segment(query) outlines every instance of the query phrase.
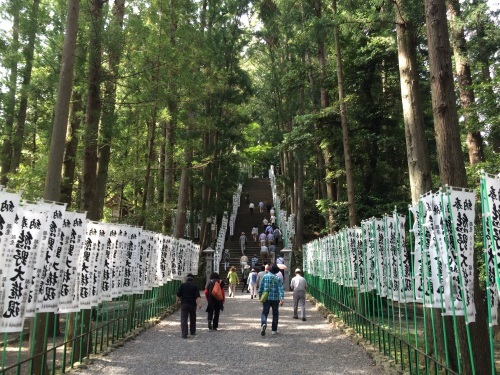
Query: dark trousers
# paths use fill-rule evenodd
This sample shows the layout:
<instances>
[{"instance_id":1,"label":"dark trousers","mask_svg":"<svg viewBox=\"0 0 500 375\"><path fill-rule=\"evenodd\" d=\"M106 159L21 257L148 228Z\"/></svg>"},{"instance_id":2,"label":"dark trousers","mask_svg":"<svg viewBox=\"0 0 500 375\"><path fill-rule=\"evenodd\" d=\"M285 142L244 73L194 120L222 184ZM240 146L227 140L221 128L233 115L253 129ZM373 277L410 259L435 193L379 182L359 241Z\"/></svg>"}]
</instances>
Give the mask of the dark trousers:
<instances>
[{"instance_id":1,"label":"dark trousers","mask_svg":"<svg viewBox=\"0 0 500 375\"><path fill-rule=\"evenodd\" d=\"M181 304L180 311L181 309L181 331L183 337L187 337L188 333L188 316L190 322L189 327L190 325L190 331L191 335L195 334L196 330L196 305L185 304Z\"/></svg>"},{"instance_id":2,"label":"dark trousers","mask_svg":"<svg viewBox=\"0 0 500 375\"><path fill-rule=\"evenodd\" d=\"M246 290L244 289L248 287L248 282L247 284L248 279L244 279L241 281L243 281L242 285L243 283L242 292L243 292Z\"/></svg>"},{"instance_id":3,"label":"dark trousers","mask_svg":"<svg viewBox=\"0 0 500 375\"><path fill-rule=\"evenodd\" d=\"M267 301L263 303L263 310L261 316L261 325L263 324L267 324L267 319L269 312L270 308L272 308L272 331L277 331L278 322L279 316L279 301L275 300L267 300Z\"/></svg>"},{"instance_id":4,"label":"dark trousers","mask_svg":"<svg viewBox=\"0 0 500 375\"><path fill-rule=\"evenodd\" d=\"M219 303L216 304L212 305L211 304L207 310L208 315L207 318L209 323L212 322L212 326L213 330L218 328L219 317L221 309Z\"/></svg>"}]
</instances>

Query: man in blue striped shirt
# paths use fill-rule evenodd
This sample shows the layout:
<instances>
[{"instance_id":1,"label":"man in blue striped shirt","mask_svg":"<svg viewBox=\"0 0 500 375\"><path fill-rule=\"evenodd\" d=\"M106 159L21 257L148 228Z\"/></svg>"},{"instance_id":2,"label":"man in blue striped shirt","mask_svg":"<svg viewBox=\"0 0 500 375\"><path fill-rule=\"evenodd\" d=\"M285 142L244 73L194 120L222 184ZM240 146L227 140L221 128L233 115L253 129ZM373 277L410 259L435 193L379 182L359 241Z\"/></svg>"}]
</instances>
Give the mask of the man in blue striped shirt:
<instances>
[{"instance_id":1,"label":"man in blue striped shirt","mask_svg":"<svg viewBox=\"0 0 500 375\"><path fill-rule=\"evenodd\" d=\"M267 326L267 318L271 307L272 309L273 316L272 323L272 335L277 335L277 330L279 315L279 306L283 306L284 296L284 291L281 279L275 275L279 272L279 268L275 265L273 265L270 272L264 275L260 283L258 292L260 296L264 291L269 291L269 293L267 301L263 303L263 308L261 316L261 335L264 337Z\"/></svg>"}]
</instances>

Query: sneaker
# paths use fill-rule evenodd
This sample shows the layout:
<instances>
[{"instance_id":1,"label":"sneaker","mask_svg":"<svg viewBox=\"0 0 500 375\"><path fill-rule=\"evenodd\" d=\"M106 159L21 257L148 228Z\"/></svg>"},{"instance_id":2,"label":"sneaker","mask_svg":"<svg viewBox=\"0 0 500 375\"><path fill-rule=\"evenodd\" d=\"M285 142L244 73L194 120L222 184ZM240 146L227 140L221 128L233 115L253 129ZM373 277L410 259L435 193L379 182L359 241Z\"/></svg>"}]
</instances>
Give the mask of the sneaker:
<instances>
[{"instance_id":1,"label":"sneaker","mask_svg":"<svg viewBox=\"0 0 500 375\"><path fill-rule=\"evenodd\" d=\"M272 331L271 334L273 335L277 335L277 331Z\"/></svg>"},{"instance_id":2,"label":"sneaker","mask_svg":"<svg viewBox=\"0 0 500 375\"><path fill-rule=\"evenodd\" d=\"M196 332L192 333L189 334L192 336L196 336Z\"/></svg>"},{"instance_id":3,"label":"sneaker","mask_svg":"<svg viewBox=\"0 0 500 375\"><path fill-rule=\"evenodd\" d=\"M187 334L185 337L183 334L182 338L185 339L187 339Z\"/></svg>"},{"instance_id":4,"label":"sneaker","mask_svg":"<svg viewBox=\"0 0 500 375\"><path fill-rule=\"evenodd\" d=\"M208 327L211 332L212 328L213 330L212 323L210 320L208 323Z\"/></svg>"},{"instance_id":5,"label":"sneaker","mask_svg":"<svg viewBox=\"0 0 500 375\"><path fill-rule=\"evenodd\" d=\"M298 319L298 316L293 316L293 319Z\"/></svg>"},{"instance_id":6,"label":"sneaker","mask_svg":"<svg viewBox=\"0 0 500 375\"><path fill-rule=\"evenodd\" d=\"M261 328L261 336L265 336L265 332L267 327L267 324L263 324Z\"/></svg>"},{"instance_id":7,"label":"sneaker","mask_svg":"<svg viewBox=\"0 0 500 375\"><path fill-rule=\"evenodd\" d=\"M302 318L302 321L306 321L306 318Z\"/></svg>"}]
</instances>

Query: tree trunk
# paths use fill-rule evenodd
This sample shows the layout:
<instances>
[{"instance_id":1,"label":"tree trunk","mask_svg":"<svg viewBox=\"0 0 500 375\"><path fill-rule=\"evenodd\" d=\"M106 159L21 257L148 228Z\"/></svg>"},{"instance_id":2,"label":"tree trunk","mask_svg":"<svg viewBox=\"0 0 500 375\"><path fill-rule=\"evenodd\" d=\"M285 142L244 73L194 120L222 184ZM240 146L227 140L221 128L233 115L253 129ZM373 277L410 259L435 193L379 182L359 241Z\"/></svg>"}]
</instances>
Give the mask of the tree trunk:
<instances>
[{"instance_id":1,"label":"tree trunk","mask_svg":"<svg viewBox=\"0 0 500 375\"><path fill-rule=\"evenodd\" d=\"M209 235L209 230L207 230L207 226L210 226L206 222L206 218L212 214L210 211L211 195L211 191L210 187L211 183L210 176L210 163L206 163L203 169L202 176L202 189L201 194L202 198L201 207L202 214L201 221L201 232L200 236L201 246L204 250L210 241L206 241ZM203 158L208 158L210 155L210 135L207 131L203 135L203 150L202 152Z\"/></svg>"},{"instance_id":2,"label":"tree trunk","mask_svg":"<svg viewBox=\"0 0 500 375\"><path fill-rule=\"evenodd\" d=\"M58 90L50 148L44 191L44 199L51 201L59 201L60 195L61 173L62 166L65 140L69 109L69 101L71 96L74 56L78 26L79 0L69 0L66 21L66 29L62 54L61 67L59 78ZM32 354L36 355L44 350L44 337L47 313L38 313L32 321L30 332L30 345L33 349ZM48 373L48 367L42 365L40 356L33 363L33 374L37 374Z\"/></svg>"},{"instance_id":3,"label":"tree trunk","mask_svg":"<svg viewBox=\"0 0 500 375\"><path fill-rule=\"evenodd\" d=\"M61 201L70 206L72 202L72 198L75 175L76 159L76 155L78 147L78 133L83 119L82 115L83 107L83 101L81 93L77 90L73 92L71 110L69 117L70 119L68 123L69 131L69 135L66 140L66 144L65 149L63 165L63 174L61 188Z\"/></svg>"},{"instance_id":4,"label":"tree trunk","mask_svg":"<svg viewBox=\"0 0 500 375\"><path fill-rule=\"evenodd\" d=\"M450 46L446 14L446 6L444 0L425 0L425 6L429 55L432 101L438 160L441 183L457 187L467 187L467 182L464 159L461 151L460 134L456 104ZM475 271L474 282L474 300L476 308L476 323L470 323L471 341L474 358L474 363L469 356L465 324L462 318L457 319L458 324L462 369L463 373L491 374L491 366L488 347L489 348L486 310L479 284L477 264L475 256L474 267ZM480 347L484 350L476 350Z\"/></svg>"},{"instance_id":5,"label":"tree trunk","mask_svg":"<svg viewBox=\"0 0 500 375\"><path fill-rule=\"evenodd\" d=\"M184 237L184 233L186 222L186 214L188 197L189 189L189 184L191 172L192 150L191 145L187 144L185 151L185 164L182 169L179 190L177 207L176 216L175 230L174 237L179 239ZM194 118L194 113L190 109L189 118L190 124L187 126L190 127L192 119Z\"/></svg>"},{"instance_id":6,"label":"tree trunk","mask_svg":"<svg viewBox=\"0 0 500 375\"><path fill-rule=\"evenodd\" d=\"M111 157L111 145L116 119L115 112L116 90L116 83L119 75L118 71L122 53L123 43L122 32L125 8L125 0L115 0L112 11L113 17L110 27L111 39L109 46L109 72L110 76L106 82L105 87L105 98L102 109L101 128L101 145L99 149L99 153L97 173L96 198L96 209L98 218L102 218L105 199L109 165Z\"/></svg>"},{"instance_id":7,"label":"tree trunk","mask_svg":"<svg viewBox=\"0 0 500 375\"><path fill-rule=\"evenodd\" d=\"M165 187L165 181L166 159L166 146L168 127L168 123L165 119L161 119L161 137L159 161L158 189L158 204L165 208L164 201L165 195L164 191Z\"/></svg>"},{"instance_id":8,"label":"tree trunk","mask_svg":"<svg viewBox=\"0 0 500 375\"><path fill-rule=\"evenodd\" d=\"M156 123L156 109L155 109L152 116L150 124L148 126L149 131L148 148L148 154L145 175L144 181L143 196L141 207L141 218L139 224L140 226L144 226L146 218L145 219L147 205L148 195L151 177L151 167L155 162L154 158L155 152L155 145Z\"/></svg>"},{"instance_id":9,"label":"tree trunk","mask_svg":"<svg viewBox=\"0 0 500 375\"><path fill-rule=\"evenodd\" d=\"M409 17L407 17L402 7L402 2L395 3L397 41L401 92L405 130L406 145L412 204L417 204L421 195L431 190L432 185L428 147L428 143L425 134L425 128L420 90L417 58L416 54L415 29L413 24Z\"/></svg>"},{"instance_id":10,"label":"tree trunk","mask_svg":"<svg viewBox=\"0 0 500 375\"><path fill-rule=\"evenodd\" d=\"M174 159L175 133L177 113L177 104L173 101L169 101L168 104L170 118L167 124L167 133L165 163L164 192L163 227L163 233L171 232L171 213L170 206L172 203L173 188L175 175L174 164Z\"/></svg>"},{"instance_id":11,"label":"tree trunk","mask_svg":"<svg viewBox=\"0 0 500 375\"><path fill-rule=\"evenodd\" d=\"M400 1L395 3L396 25L401 92L403 111L403 117L405 128L406 147L412 204L417 204L421 196L432 189L432 184L427 140L425 134L425 127L423 115L416 51L415 35L416 31L413 23L405 12L404 7L405 2ZM437 350L443 359L444 345L441 312L437 309L425 308L429 338L433 333L438 337ZM434 352L434 342L430 339L429 354ZM432 325L431 314L435 323L434 332L432 332ZM449 353L454 355L455 351L449 349Z\"/></svg>"},{"instance_id":12,"label":"tree trunk","mask_svg":"<svg viewBox=\"0 0 500 375\"><path fill-rule=\"evenodd\" d=\"M40 0L34 0L31 10L28 35L28 43L25 47L23 53L25 60L25 66L22 74L23 78L21 90L21 96L17 119L16 129L13 135L12 146L12 157L10 169L10 173L15 173L20 163L21 155L23 146L25 125L28 105L28 95L30 90L29 88L31 81L35 43L38 26L38 13Z\"/></svg>"},{"instance_id":13,"label":"tree trunk","mask_svg":"<svg viewBox=\"0 0 500 375\"><path fill-rule=\"evenodd\" d=\"M337 70L340 112L342 132L346 178L347 191L349 215L349 220L350 226L355 226L357 223L357 217L355 205L353 170L351 156L349 134L345 101L341 53L339 31L338 23L335 21L334 28L334 34ZM333 0L333 7L334 15L337 15L337 0Z\"/></svg>"},{"instance_id":14,"label":"tree trunk","mask_svg":"<svg viewBox=\"0 0 500 375\"><path fill-rule=\"evenodd\" d=\"M465 34L461 19L460 5L457 0L448 0L448 12L450 16L450 23L452 46L455 59L455 65L458 87L467 136L467 144L470 164L473 165L484 161L484 153L482 136L478 128L479 120L475 106L475 97L472 85L473 84Z\"/></svg>"},{"instance_id":15,"label":"tree trunk","mask_svg":"<svg viewBox=\"0 0 500 375\"><path fill-rule=\"evenodd\" d=\"M485 102L490 102L491 109L488 111L490 116L491 117L495 117L500 110L500 104L498 103L497 96L493 90L491 83L490 66L490 51L486 48L488 37L485 32L484 23L484 18L482 17L477 21L476 32L478 41L478 50L477 61L481 67L481 75L486 87L485 90L486 98L480 98ZM500 126L498 126L498 121L496 121L494 125L490 129L490 133L489 138L494 152L500 155ZM478 5L476 0L474 5Z\"/></svg>"},{"instance_id":16,"label":"tree trunk","mask_svg":"<svg viewBox=\"0 0 500 375\"><path fill-rule=\"evenodd\" d=\"M9 11L12 16L12 40L10 48L10 57L7 59L10 72L9 74L8 93L6 97L5 110L5 123L3 131L4 137L2 147L2 155L0 185L6 186L8 179L8 174L10 171L12 156L12 145L13 129L17 87L18 67L19 34L20 6L20 0L15 0L11 2Z\"/></svg>"},{"instance_id":17,"label":"tree trunk","mask_svg":"<svg viewBox=\"0 0 500 375\"><path fill-rule=\"evenodd\" d=\"M303 235L305 227L304 218L304 162L301 156L297 156L296 159L297 170L296 181L297 207L296 217L295 240L294 246L295 250L299 252L302 250L303 240Z\"/></svg>"},{"instance_id":18,"label":"tree trunk","mask_svg":"<svg viewBox=\"0 0 500 375\"><path fill-rule=\"evenodd\" d=\"M87 99L85 119L84 155L83 168L83 210L87 211L87 217L91 220L99 220L98 205L96 201L97 175L98 145L98 131L102 105L101 96L101 77L102 73L101 62L103 16L102 11L104 2L101 0L91 0L90 5L91 19L92 17L89 45L87 92Z\"/></svg>"}]
</instances>

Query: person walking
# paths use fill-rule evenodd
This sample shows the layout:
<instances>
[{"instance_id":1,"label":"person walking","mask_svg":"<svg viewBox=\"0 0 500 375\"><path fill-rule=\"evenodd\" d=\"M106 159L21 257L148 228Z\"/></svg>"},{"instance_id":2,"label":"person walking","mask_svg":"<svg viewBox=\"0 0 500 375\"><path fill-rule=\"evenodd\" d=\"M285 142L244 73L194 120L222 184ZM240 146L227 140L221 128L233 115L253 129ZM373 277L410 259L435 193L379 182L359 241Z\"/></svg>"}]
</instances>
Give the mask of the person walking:
<instances>
[{"instance_id":1,"label":"person walking","mask_svg":"<svg viewBox=\"0 0 500 375\"><path fill-rule=\"evenodd\" d=\"M266 335L267 319L270 309L272 309L272 323L271 327L272 331L271 334L276 335L277 333L279 316L279 306L282 306L284 302L284 289L281 280L276 275L279 271L278 267L274 265L271 267L271 271L263 277L258 290L259 298L264 292L268 291L268 298L263 304L263 309L261 315L261 336Z\"/></svg>"},{"instance_id":2,"label":"person walking","mask_svg":"<svg viewBox=\"0 0 500 375\"><path fill-rule=\"evenodd\" d=\"M293 290L293 318L298 319L298 306L300 303L301 309L301 317L302 321L306 321L305 304L305 297L306 291L308 284L304 277L303 277L299 268L295 269L295 275L292 279L290 283L290 289Z\"/></svg>"},{"instance_id":3,"label":"person walking","mask_svg":"<svg viewBox=\"0 0 500 375\"><path fill-rule=\"evenodd\" d=\"M265 232L262 232L259 236L259 238L261 246L264 246L266 243L266 237L267 239Z\"/></svg>"},{"instance_id":4,"label":"person walking","mask_svg":"<svg viewBox=\"0 0 500 375\"><path fill-rule=\"evenodd\" d=\"M259 233L259 229L257 225L258 224L255 224L252 229L251 232L252 237L254 242L257 243L258 235L259 235L258 231Z\"/></svg>"},{"instance_id":5,"label":"person walking","mask_svg":"<svg viewBox=\"0 0 500 375\"><path fill-rule=\"evenodd\" d=\"M264 217L263 221L262 222L262 226L264 233L266 233L266 229L269 223L269 220L268 222L267 218Z\"/></svg>"},{"instance_id":6,"label":"person walking","mask_svg":"<svg viewBox=\"0 0 500 375\"><path fill-rule=\"evenodd\" d=\"M274 236L272 232L273 231L269 231L266 237L268 247L269 246L271 246L274 242Z\"/></svg>"},{"instance_id":7,"label":"person walking","mask_svg":"<svg viewBox=\"0 0 500 375\"><path fill-rule=\"evenodd\" d=\"M277 226L274 230L273 234L274 236L275 243L277 246L282 233L281 232L279 228Z\"/></svg>"},{"instance_id":8,"label":"person walking","mask_svg":"<svg viewBox=\"0 0 500 375\"><path fill-rule=\"evenodd\" d=\"M262 213L264 208L264 204L261 200L258 205L259 207L259 212Z\"/></svg>"},{"instance_id":9,"label":"person walking","mask_svg":"<svg viewBox=\"0 0 500 375\"><path fill-rule=\"evenodd\" d=\"M250 213L253 214L254 206L255 208L254 203L250 203L249 206Z\"/></svg>"},{"instance_id":10,"label":"person walking","mask_svg":"<svg viewBox=\"0 0 500 375\"><path fill-rule=\"evenodd\" d=\"M257 279L257 290L260 286L260 283L265 274L267 274L269 272L269 268L268 265L263 265L262 267L261 265L261 270L258 274Z\"/></svg>"},{"instance_id":11,"label":"person walking","mask_svg":"<svg viewBox=\"0 0 500 375\"><path fill-rule=\"evenodd\" d=\"M215 272L210 275L210 279L205 288L207 291L206 295L207 299L207 306L206 311L207 313L208 327L210 331L217 331L219 323L219 319L220 311L223 311L225 301L225 297L224 288L225 284L224 281L220 280L220 277L218 273ZM212 292L216 283L219 283L220 289L222 290L222 294L223 300L218 300L214 295L213 297Z\"/></svg>"},{"instance_id":12,"label":"person walking","mask_svg":"<svg viewBox=\"0 0 500 375\"><path fill-rule=\"evenodd\" d=\"M241 250L241 251L244 256L244 250L245 252L247 242L247 238L244 231L243 233L242 231L240 238L239 238Z\"/></svg>"},{"instance_id":13,"label":"person walking","mask_svg":"<svg viewBox=\"0 0 500 375\"><path fill-rule=\"evenodd\" d=\"M243 270L242 273L242 285L243 283L242 290L242 294L245 290L246 287L247 289L247 293L249 293L248 286L248 279L250 272L250 266L248 265L246 265Z\"/></svg>"},{"instance_id":14,"label":"person walking","mask_svg":"<svg viewBox=\"0 0 500 375\"><path fill-rule=\"evenodd\" d=\"M266 263L269 254L268 253L268 247L264 245L261 247L260 253L263 260L263 263Z\"/></svg>"},{"instance_id":15,"label":"person walking","mask_svg":"<svg viewBox=\"0 0 500 375\"><path fill-rule=\"evenodd\" d=\"M257 298L257 279L258 275L255 269L253 268L252 268L248 278L248 288L251 295L251 299Z\"/></svg>"},{"instance_id":16,"label":"person walking","mask_svg":"<svg viewBox=\"0 0 500 375\"><path fill-rule=\"evenodd\" d=\"M238 276L236 272L236 267L232 266L227 276L228 281L229 285L229 297L235 297L236 285L237 284L239 284L239 280Z\"/></svg>"},{"instance_id":17,"label":"person walking","mask_svg":"<svg viewBox=\"0 0 500 375\"><path fill-rule=\"evenodd\" d=\"M241 271L243 275L243 272L245 268L248 264L248 257L246 255L242 255L240 259Z\"/></svg>"},{"instance_id":18,"label":"person walking","mask_svg":"<svg viewBox=\"0 0 500 375\"><path fill-rule=\"evenodd\" d=\"M191 335L196 335L196 307L197 305L199 310L202 307L200 293L198 286L193 283L193 276L189 273L185 281L187 282L181 284L176 295L176 306L180 304L181 318L180 316L181 324L181 330L182 338L186 339L188 335L188 317L189 319L189 330Z\"/></svg>"},{"instance_id":19,"label":"person walking","mask_svg":"<svg viewBox=\"0 0 500 375\"><path fill-rule=\"evenodd\" d=\"M257 255L255 254L254 253L253 258L252 256L250 263L251 261L251 268L255 268L257 267L258 259Z\"/></svg>"},{"instance_id":20,"label":"person walking","mask_svg":"<svg viewBox=\"0 0 500 375\"><path fill-rule=\"evenodd\" d=\"M230 260L230 253L229 249L225 249L223 254L224 270L226 271L229 266Z\"/></svg>"},{"instance_id":21,"label":"person walking","mask_svg":"<svg viewBox=\"0 0 500 375\"><path fill-rule=\"evenodd\" d=\"M273 265L275 262L275 258L276 246L273 244L271 244L268 249L269 253L270 260Z\"/></svg>"}]
</instances>

